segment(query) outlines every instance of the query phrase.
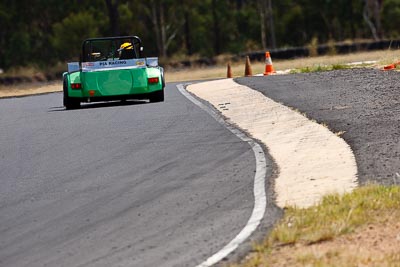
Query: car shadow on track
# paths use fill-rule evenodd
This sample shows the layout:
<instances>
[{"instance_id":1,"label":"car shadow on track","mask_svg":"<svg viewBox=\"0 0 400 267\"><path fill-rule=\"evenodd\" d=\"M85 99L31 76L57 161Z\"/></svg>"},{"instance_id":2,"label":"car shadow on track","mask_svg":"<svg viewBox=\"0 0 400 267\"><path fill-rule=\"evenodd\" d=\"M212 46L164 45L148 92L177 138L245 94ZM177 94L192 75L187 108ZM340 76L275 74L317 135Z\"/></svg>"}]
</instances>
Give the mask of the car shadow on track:
<instances>
[{"instance_id":1,"label":"car shadow on track","mask_svg":"<svg viewBox=\"0 0 400 267\"><path fill-rule=\"evenodd\" d=\"M98 108L116 107L121 106L129 106L145 104L149 103L149 101L143 100L128 100L124 101L112 101L106 102L86 103L82 103L80 108L68 110L63 106L51 107L49 108L48 112L70 111L77 110L93 109Z\"/></svg>"}]
</instances>

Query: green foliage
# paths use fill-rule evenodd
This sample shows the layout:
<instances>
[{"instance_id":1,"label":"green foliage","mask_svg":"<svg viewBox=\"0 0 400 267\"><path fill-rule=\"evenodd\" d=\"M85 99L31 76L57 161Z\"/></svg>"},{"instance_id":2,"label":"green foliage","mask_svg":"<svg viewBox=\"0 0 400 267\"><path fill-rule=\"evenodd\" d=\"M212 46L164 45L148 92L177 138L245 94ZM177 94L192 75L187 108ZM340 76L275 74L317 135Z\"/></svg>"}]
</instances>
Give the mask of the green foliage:
<instances>
[{"instance_id":1,"label":"green foliage","mask_svg":"<svg viewBox=\"0 0 400 267\"><path fill-rule=\"evenodd\" d=\"M34 64L47 64L79 57L81 43L86 37L111 36L111 22L117 25L121 35L139 35L145 46L146 56L167 56L182 55L213 56L226 53L239 53L262 49L261 32L261 21L262 13L260 7L268 0L203 0L150 0L146 1L136 0L118 0L117 17L111 17L105 0L73 0L69 1L53 0L20 1L4 0L0 2L0 68L9 68L15 66ZM269 0L272 4L272 13L265 19L267 45L271 45L271 33L274 28L276 42L278 47L301 46L312 44L317 40L319 44L361 38L371 38L371 32L363 17L364 1L332 0ZM398 0L385 0L382 7L379 11L383 26L382 33L384 37L395 38L400 37L400 30L397 26L400 22L400 4ZM273 26L270 19L272 15Z\"/></svg>"},{"instance_id":2,"label":"green foliage","mask_svg":"<svg viewBox=\"0 0 400 267\"><path fill-rule=\"evenodd\" d=\"M277 13L277 17L280 17L282 23L278 23L277 26L278 38L282 40L283 44L288 46L292 46L299 45L299 43L305 43L307 34L306 32L307 28L305 26L305 20L304 16L305 16L303 8L301 4L291 3L293 1L284 1L291 4L284 5L277 11L286 10L281 14ZM286 30L291 29L293 30Z\"/></svg>"},{"instance_id":3,"label":"green foliage","mask_svg":"<svg viewBox=\"0 0 400 267\"><path fill-rule=\"evenodd\" d=\"M10 45L13 49L10 53L13 57L14 60L19 62L26 63L28 59L27 60L27 56L31 50L30 37L28 32L16 32L10 35L9 42Z\"/></svg>"},{"instance_id":4,"label":"green foliage","mask_svg":"<svg viewBox=\"0 0 400 267\"><path fill-rule=\"evenodd\" d=\"M70 59L79 55L82 42L82 40L92 37L99 37L99 27L95 19L92 14L86 12L71 14L60 22L53 25L53 31L54 33L51 39L51 43L56 50L58 55L58 58L63 60L66 59Z\"/></svg>"},{"instance_id":5,"label":"green foliage","mask_svg":"<svg viewBox=\"0 0 400 267\"><path fill-rule=\"evenodd\" d=\"M294 69L289 72L293 74L298 73L308 73L315 72L330 71L335 70L348 69L353 67L349 65L338 64L328 65L319 65L321 64L310 67L309 66L302 68L298 69Z\"/></svg>"},{"instance_id":6,"label":"green foliage","mask_svg":"<svg viewBox=\"0 0 400 267\"><path fill-rule=\"evenodd\" d=\"M387 36L391 38L398 38L400 37L400 33L398 25L400 24L400 2L397 0L385 0L384 3L383 10L382 14L383 12L384 15L382 19L383 20L382 22L386 31Z\"/></svg>"}]
</instances>

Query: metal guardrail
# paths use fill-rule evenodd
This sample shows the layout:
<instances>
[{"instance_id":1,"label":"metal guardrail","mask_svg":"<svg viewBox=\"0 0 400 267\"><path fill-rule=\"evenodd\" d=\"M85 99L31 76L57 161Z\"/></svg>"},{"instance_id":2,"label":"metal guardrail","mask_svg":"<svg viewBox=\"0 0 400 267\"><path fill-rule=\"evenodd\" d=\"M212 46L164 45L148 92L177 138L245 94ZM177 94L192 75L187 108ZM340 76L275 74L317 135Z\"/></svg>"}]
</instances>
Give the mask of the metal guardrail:
<instances>
[{"instance_id":1,"label":"metal guardrail","mask_svg":"<svg viewBox=\"0 0 400 267\"><path fill-rule=\"evenodd\" d=\"M318 55L324 55L328 54L332 50L334 50L336 54L345 54L364 51L382 50L389 49L400 49L400 40L382 40L380 41L373 41L357 42L349 44L345 43L341 44L329 45L326 44L317 46L316 50L317 50ZM289 48L272 49L268 51L274 59L291 59L301 57L305 57L309 56L309 47L293 47ZM251 60L263 61L265 58L265 51L255 51L257 52L242 53L237 56L239 58L243 58L248 55Z\"/></svg>"}]
</instances>

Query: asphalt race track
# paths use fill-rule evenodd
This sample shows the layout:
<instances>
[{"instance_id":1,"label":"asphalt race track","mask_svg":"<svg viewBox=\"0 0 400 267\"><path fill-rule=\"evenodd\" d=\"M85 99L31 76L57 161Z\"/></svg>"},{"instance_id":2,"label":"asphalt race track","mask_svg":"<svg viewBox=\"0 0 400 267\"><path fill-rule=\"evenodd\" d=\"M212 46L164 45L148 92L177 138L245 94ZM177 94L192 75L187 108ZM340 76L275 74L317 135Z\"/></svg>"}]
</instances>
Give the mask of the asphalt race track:
<instances>
[{"instance_id":1,"label":"asphalt race track","mask_svg":"<svg viewBox=\"0 0 400 267\"><path fill-rule=\"evenodd\" d=\"M67 111L62 107L62 94L58 93L31 97L0 99L0 145L0 266L69 266L196 266L221 249L241 231L250 216L253 206L253 181L255 169L255 156L249 144L241 140L181 94L173 83L166 87L166 101L162 103L127 102L85 104L82 109ZM320 123L326 124L333 132L339 132L355 153L360 184L375 182L383 184L400 184L400 114L399 73L365 69L355 69L303 74L240 78L235 80L261 92L271 99L295 109ZM259 238L281 215L271 201L272 162L268 162L267 190L269 194L266 215L260 228L250 239ZM237 256L249 246L250 241L232 256Z\"/></svg>"},{"instance_id":2,"label":"asphalt race track","mask_svg":"<svg viewBox=\"0 0 400 267\"><path fill-rule=\"evenodd\" d=\"M36 96L0 100L0 145L0 267L69 266L195 266L205 260L229 242L243 228L251 214L253 205L253 182L255 169L254 154L250 146L239 139L209 115L180 94L175 85L171 84L166 87L166 98L164 103L125 102L83 104L83 109L66 111L62 106L62 94L58 93ZM272 225L280 215L278 209L271 209L263 223L263 227Z\"/></svg>"},{"instance_id":3,"label":"asphalt race track","mask_svg":"<svg viewBox=\"0 0 400 267\"><path fill-rule=\"evenodd\" d=\"M325 124L335 133L344 132L342 136L353 150L357 161L359 184L365 184L370 182L388 185L400 183L400 73L395 71L385 71L362 68L303 74L277 75L262 77L241 78L236 80L240 84L246 85L261 92L268 97L278 102L295 109L320 123Z\"/></svg>"}]
</instances>

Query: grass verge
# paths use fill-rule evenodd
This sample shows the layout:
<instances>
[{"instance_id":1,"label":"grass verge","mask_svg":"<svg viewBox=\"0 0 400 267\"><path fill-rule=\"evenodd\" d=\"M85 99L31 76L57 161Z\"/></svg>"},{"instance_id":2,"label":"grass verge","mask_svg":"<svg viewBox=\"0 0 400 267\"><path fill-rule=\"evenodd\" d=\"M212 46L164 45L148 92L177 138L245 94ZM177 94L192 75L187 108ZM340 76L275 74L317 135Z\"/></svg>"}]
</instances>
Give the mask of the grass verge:
<instances>
[{"instance_id":1,"label":"grass verge","mask_svg":"<svg viewBox=\"0 0 400 267\"><path fill-rule=\"evenodd\" d=\"M254 245L254 250L243 263L232 266L248 267L263 266L391 266L400 266L400 186L367 185L344 195L329 195L324 197L320 204L306 209L291 207L286 209L284 217L275 227L263 243Z\"/></svg>"},{"instance_id":2,"label":"grass verge","mask_svg":"<svg viewBox=\"0 0 400 267\"><path fill-rule=\"evenodd\" d=\"M353 68L353 66L346 64L335 64L333 65L317 65L309 67L309 66L303 68L297 69L293 69L289 72L292 73L303 73L318 72L327 71L344 69L348 69Z\"/></svg>"}]
</instances>

